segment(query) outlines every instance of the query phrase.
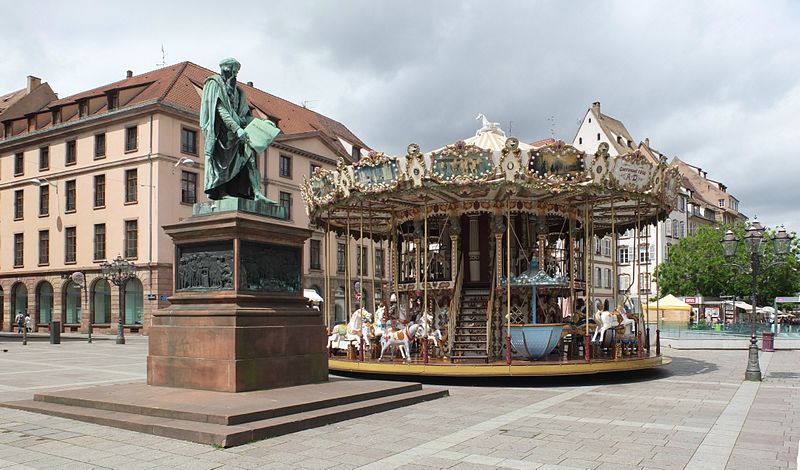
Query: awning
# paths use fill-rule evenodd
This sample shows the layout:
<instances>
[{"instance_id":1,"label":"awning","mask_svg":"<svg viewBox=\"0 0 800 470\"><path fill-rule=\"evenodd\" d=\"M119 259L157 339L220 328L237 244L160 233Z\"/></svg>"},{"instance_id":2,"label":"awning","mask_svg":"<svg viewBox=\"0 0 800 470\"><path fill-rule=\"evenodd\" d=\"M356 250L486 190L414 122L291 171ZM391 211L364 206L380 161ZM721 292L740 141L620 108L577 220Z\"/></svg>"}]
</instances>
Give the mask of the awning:
<instances>
[{"instance_id":1,"label":"awning","mask_svg":"<svg viewBox=\"0 0 800 470\"><path fill-rule=\"evenodd\" d=\"M692 309L692 306L682 301L674 296L670 294L656 301L651 302L646 305L646 309L673 310L677 310L688 311Z\"/></svg>"},{"instance_id":2,"label":"awning","mask_svg":"<svg viewBox=\"0 0 800 470\"><path fill-rule=\"evenodd\" d=\"M311 289L304 289L303 294L304 297L309 300L313 302L323 302L323 299L315 290Z\"/></svg>"}]
</instances>

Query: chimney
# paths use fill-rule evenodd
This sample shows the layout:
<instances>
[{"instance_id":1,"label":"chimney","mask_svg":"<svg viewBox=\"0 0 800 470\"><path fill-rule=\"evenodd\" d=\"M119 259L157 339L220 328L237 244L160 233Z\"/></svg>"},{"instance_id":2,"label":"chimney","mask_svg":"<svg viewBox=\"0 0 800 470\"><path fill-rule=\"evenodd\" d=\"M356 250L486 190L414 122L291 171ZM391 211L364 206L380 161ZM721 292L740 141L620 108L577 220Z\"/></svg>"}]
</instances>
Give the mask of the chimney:
<instances>
[{"instance_id":1,"label":"chimney","mask_svg":"<svg viewBox=\"0 0 800 470\"><path fill-rule=\"evenodd\" d=\"M649 149L650 147L649 142L649 138L645 138L645 142L644 140L645 146Z\"/></svg>"},{"instance_id":2,"label":"chimney","mask_svg":"<svg viewBox=\"0 0 800 470\"><path fill-rule=\"evenodd\" d=\"M703 171L703 176L706 180L707 178L707 172L705 171Z\"/></svg>"},{"instance_id":3,"label":"chimney","mask_svg":"<svg viewBox=\"0 0 800 470\"><path fill-rule=\"evenodd\" d=\"M247 86L252 87L253 87L253 83L252 81L248 81L247 83L246 81Z\"/></svg>"},{"instance_id":4,"label":"chimney","mask_svg":"<svg viewBox=\"0 0 800 470\"><path fill-rule=\"evenodd\" d=\"M27 79L27 85L26 90L28 94L30 93L41 84L41 79L37 77L28 74Z\"/></svg>"},{"instance_id":5,"label":"chimney","mask_svg":"<svg viewBox=\"0 0 800 470\"><path fill-rule=\"evenodd\" d=\"M595 102L593 102L592 107L592 108L598 116L600 116L601 110L599 101Z\"/></svg>"},{"instance_id":6,"label":"chimney","mask_svg":"<svg viewBox=\"0 0 800 470\"><path fill-rule=\"evenodd\" d=\"M133 74L132 70L127 70L126 73L126 78L132 78Z\"/></svg>"}]
</instances>

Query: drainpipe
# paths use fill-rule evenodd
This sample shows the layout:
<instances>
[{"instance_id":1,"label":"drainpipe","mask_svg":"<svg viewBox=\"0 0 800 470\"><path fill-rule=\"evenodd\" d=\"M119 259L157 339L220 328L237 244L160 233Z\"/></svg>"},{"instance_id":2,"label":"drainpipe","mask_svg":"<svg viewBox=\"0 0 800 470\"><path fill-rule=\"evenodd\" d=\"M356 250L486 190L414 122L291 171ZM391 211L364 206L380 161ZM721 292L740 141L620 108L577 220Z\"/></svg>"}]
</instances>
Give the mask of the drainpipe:
<instances>
[{"instance_id":1,"label":"drainpipe","mask_svg":"<svg viewBox=\"0 0 800 470\"><path fill-rule=\"evenodd\" d=\"M148 211L148 236L149 240L148 255L148 267L149 289L149 294L153 293L152 265L153 253L153 170L153 160L152 156L153 144L153 112L150 113L148 161L149 166Z\"/></svg>"}]
</instances>

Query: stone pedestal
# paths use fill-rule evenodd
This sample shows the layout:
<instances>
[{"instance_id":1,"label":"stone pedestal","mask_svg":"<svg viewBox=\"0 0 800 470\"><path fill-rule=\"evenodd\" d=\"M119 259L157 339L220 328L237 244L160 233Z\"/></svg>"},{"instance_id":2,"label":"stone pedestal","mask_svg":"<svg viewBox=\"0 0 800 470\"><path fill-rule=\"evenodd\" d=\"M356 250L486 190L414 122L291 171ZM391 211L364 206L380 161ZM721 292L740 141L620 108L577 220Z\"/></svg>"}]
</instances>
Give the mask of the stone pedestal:
<instances>
[{"instance_id":1,"label":"stone pedestal","mask_svg":"<svg viewBox=\"0 0 800 470\"><path fill-rule=\"evenodd\" d=\"M242 201L238 205L216 209L163 228L175 243L174 294L170 299L171 307L155 313L149 332L148 385L231 392L239 392L291 386L326 381L328 376L324 323L320 311L308 308L302 293L303 245L311 231L293 227L272 209L258 213L251 201Z\"/></svg>"}]
</instances>

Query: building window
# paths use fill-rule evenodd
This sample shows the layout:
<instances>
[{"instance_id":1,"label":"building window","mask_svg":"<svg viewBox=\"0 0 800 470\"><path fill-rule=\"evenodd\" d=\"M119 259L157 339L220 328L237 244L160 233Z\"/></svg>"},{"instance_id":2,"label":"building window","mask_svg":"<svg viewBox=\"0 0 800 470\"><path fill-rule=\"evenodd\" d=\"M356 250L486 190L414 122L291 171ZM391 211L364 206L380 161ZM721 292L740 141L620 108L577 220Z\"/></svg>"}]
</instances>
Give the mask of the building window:
<instances>
[{"instance_id":1,"label":"building window","mask_svg":"<svg viewBox=\"0 0 800 470\"><path fill-rule=\"evenodd\" d=\"M291 157L286 155L280 155L279 160L279 175L282 177L291 178Z\"/></svg>"},{"instance_id":2,"label":"building window","mask_svg":"<svg viewBox=\"0 0 800 470\"><path fill-rule=\"evenodd\" d=\"M320 248L321 244L319 240L310 240L309 250L310 269L315 269L319 270L321 268L320 261Z\"/></svg>"},{"instance_id":3,"label":"building window","mask_svg":"<svg viewBox=\"0 0 800 470\"><path fill-rule=\"evenodd\" d=\"M125 152L132 151L136 151L138 144L138 128L134 126L135 127L129 127L125 129Z\"/></svg>"},{"instance_id":4,"label":"building window","mask_svg":"<svg viewBox=\"0 0 800 470\"><path fill-rule=\"evenodd\" d=\"M582 144L582 137L579 137L579 143L578 141L579 145Z\"/></svg>"},{"instance_id":5,"label":"building window","mask_svg":"<svg viewBox=\"0 0 800 470\"><path fill-rule=\"evenodd\" d=\"M40 230L39 233L39 262L38 260L39 265L45 265L49 264L49 230Z\"/></svg>"},{"instance_id":6,"label":"building window","mask_svg":"<svg viewBox=\"0 0 800 470\"><path fill-rule=\"evenodd\" d=\"M138 176L137 169L131 169L125 171L125 203L133 203L137 202L138 198Z\"/></svg>"},{"instance_id":7,"label":"building window","mask_svg":"<svg viewBox=\"0 0 800 470\"><path fill-rule=\"evenodd\" d=\"M606 268L604 272L605 276L604 280L605 282L604 288L608 289L612 288L611 281L611 270L610 268Z\"/></svg>"},{"instance_id":8,"label":"building window","mask_svg":"<svg viewBox=\"0 0 800 470\"><path fill-rule=\"evenodd\" d=\"M182 128L181 131L181 152L193 155L197 155L197 132L193 130Z\"/></svg>"},{"instance_id":9,"label":"building window","mask_svg":"<svg viewBox=\"0 0 800 470\"><path fill-rule=\"evenodd\" d=\"M94 175L94 208L100 208L105 206L105 174Z\"/></svg>"},{"instance_id":10,"label":"building window","mask_svg":"<svg viewBox=\"0 0 800 470\"><path fill-rule=\"evenodd\" d=\"M322 167L319 165L312 163L310 165L310 176L313 176L316 171L321 169Z\"/></svg>"},{"instance_id":11,"label":"building window","mask_svg":"<svg viewBox=\"0 0 800 470\"><path fill-rule=\"evenodd\" d=\"M70 141L66 142L66 148L65 165L72 165L76 163L76 143L75 139Z\"/></svg>"},{"instance_id":12,"label":"building window","mask_svg":"<svg viewBox=\"0 0 800 470\"><path fill-rule=\"evenodd\" d=\"M673 220L672 223L672 236L675 238L679 238L679 228L678 222L677 220Z\"/></svg>"},{"instance_id":13,"label":"building window","mask_svg":"<svg viewBox=\"0 0 800 470\"><path fill-rule=\"evenodd\" d=\"M602 268L596 268L594 285L598 288L602 287Z\"/></svg>"},{"instance_id":14,"label":"building window","mask_svg":"<svg viewBox=\"0 0 800 470\"><path fill-rule=\"evenodd\" d=\"M24 215L24 190L16 190L14 193L14 220L18 220L23 219Z\"/></svg>"},{"instance_id":15,"label":"building window","mask_svg":"<svg viewBox=\"0 0 800 470\"><path fill-rule=\"evenodd\" d=\"M14 267L22 267L24 260L24 239L22 233L14 234Z\"/></svg>"},{"instance_id":16,"label":"building window","mask_svg":"<svg viewBox=\"0 0 800 470\"><path fill-rule=\"evenodd\" d=\"M368 264L367 247L359 247L356 253L356 275L361 276L368 276ZM363 260L363 274L362 271L362 258Z\"/></svg>"},{"instance_id":17,"label":"building window","mask_svg":"<svg viewBox=\"0 0 800 470\"><path fill-rule=\"evenodd\" d=\"M725 200L723 199L719 199L718 202L718 204L720 208L724 208L725 206Z\"/></svg>"},{"instance_id":18,"label":"building window","mask_svg":"<svg viewBox=\"0 0 800 470\"><path fill-rule=\"evenodd\" d=\"M65 263L76 263L76 252L77 246L76 227L66 227L65 230L65 257L64 259Z\"/></svg>"},{"instance_id":19,"label":"building window","mask_svg":"<svg viewBox=\"0 0 800 470\"><path fill-rule=\"evenodd\" d=\"M644 263L649 262L649 258L648 255L649 253L647 244L640 244L639 247L639 261L640 263Z\"/></svg>"},{"instance_id":20,"label":"building window","mask_svg":"<svg viewBox=\"0 0 800 470\"><path fill-rule=\"evenodd\" d=\"M597 133L597 141L600 141L601 137L601 134L599 133Z\"/></svg>"},{"instance_id":21,"label":"building window","mask_svg":"<svg viewBox=\"0 0 800 470\"><path fill-rule=\"evenodd\" d=\"M136 258L138 255L138 220L129 220L125 222L125 237L124 254L126 258Z\"/></svg>"},{"instance_id":22,"label":"building window","mask_svg":"<svg viewBox=\"0 0 800 470\"><path fill-rule=\"evenodd\" d=\"M337 243L337 273L345 273L346 248L344 243Z\"/></svg>"},{"instance_id":23,"label":"building window","mask_svg":"<svg viewBox=\"0 0 800 470\"><path fill-rule=\"evenodd\" d=\"M668 237L672 237L673 232L672 229L672 221L669 219L668 218L665 222L665 226L666 236Z\"/></svg>"},{"instance_id":24,"label":"building window","mask_svg":"<svg viewBox=\"0 0 800 470\"><path fill-rule=\"evenodd\" d=\"M385 255L383 249L375 249L375 276L381 278L385 275L385 271L384 267L385 263Z\"/></svg>"},{"instance_id":25,"label":"building window","mask_svg":"<svg viewBox=\"0 0 800 470\"><path fill-rule=\"evenodd\" d=\"M49 216L49 185L44 185L39 187L39 216Z\"/></svg>"},{"instance_id":26,"label":"building window","mask_svg":"<svg viewBox=\"0 0 800 470\"><path fill-rule=\"evenodd\" d=\"M76 209L76 180L69 180L65 182L65 212L74 212Z\"/></svg>"},{"instance_id":27,"label":"building window","mask_svg":"<svg viewBox=\"0 0 800 470\"><path fill-rule=\"evenodd\" d=\"M8 122L4 124L4 137L10 137L12 136L13 128L12 123Z\"/></svg>"},{"instance_id":28,"label":"building window","mask_svg":"<svg viewBox=\"0 0 800 470\"><path fill-rule=\"evenodd\" d=\"M182 171L181 182L181 203L192 204L197 203L197 174L192 172Z\"/></svg>"},{"instance_id":29,"label":"building window","mask_svg":"<svg viewBox=\"0 0 800 470\"><path fill-rule=\"evenodd\" d=\"M279 206L283 207L286 215L286 219L291 219L291 194L287 192L279 192Z\"/></svg>"},{"instance_id":30,"label":"building window","mask_svg":"<svg viewBox=\"0 0 800 470\"><path fill-rule=\"evenodd\" d=\"M631 286L630 275L628 274L619 274L618 277L618 293L626 293Z\"/></svg>"},{"instance_id":31,"label":"building window","mask_svg":"<svg viewBox=\"0 0 800 470\"><path fill-rule=\"evenodd\" d=\"M17 153L14 157L14 176L24 175L24 153Z\"/></svg>"},{"instance_id":32,"label":"building window","mask_svg":"<svg viewBox=\"0 0 800 470\"><path fill-rule=\"evenodd\" d=\"M93 260L102 260L106 259L106 224L94 224L94 239Z\"/></svg>"},{"instance_id":33,"label":"building window","mask_svg":"<svg viewBox=\"0 0 800 470\"><path fill-rule=\"evenodd\" d=\"M651 283L650 274L646 273L639 273L639 292L643 294L649 294L651 291Z\"/></svg>"},{"instance_id":34,"label":"building window","mask_svg":"<svg viewBox=\"0 0 800 470\"><path fill-rule=\"evenodd\" d=\"M106 153L106 137L105 133L104 133L94 135L94 158L99 159L105 157Z\"/></svg>"},{"instance_id":35,"label":"building window","mask_svg":"<svg viewBox=\"0 0 800 470\"><path fill-rule=\"evenodd\" d=\"M602 241L602 255L605 257L611 257L611 239L607 238L603 238Z\"/></svg>"},{"instance_id":36,"label":"building window","mask_svg":"<svg viewBox=\"0 0 800 470\"><path fill-rule=\"evenodd\" d=\"M100 279L93 286L91 294L92 304L93 322L96 324L108 324L110 320L111 306L111 292L109 284L106 280Z\"/></svg>"},{"instance_id":37,"label":"building window","mask_svg":"<svg viewBox=\"0 0 800 470\"><path fill-rule=\"evenodd\" d=\"M108 110L110 111L115 109L118 108L119 104L119 98L118 94L115 90L114 92L109 93L107 97L108 101Z\"/></svg>"},{"instance_id":38,"label":"building window","mask_svg":"<svg viewBox=\"0 0 800 470\"><path fill-rule=\"evenodd\" d=\"M685 222L681 221L680 224L680 234L681 238L685 237L686 236L685 229Z\"/></svg>"},{"instance_id":39,"label":"building window","mask_svg":"<svg viewBox=\"0 0 800 470\"><path fill-rule=\"evenodd\" d=\"M79 117L84 117L88 115L88 102L85 100L79 102Z\"/></svg>"},{"instance_id":40,"label":"building window","mask_svg":"<svg viewBox=\"0 0 800 470\"><path fill-rule=\"evenodd\" d=\"M58 108L52 111L52 121L53 125L58 124L61 122L61 110L62 109Z\"/></svg>"},{"instance_id":41,"label":"building window","mask_svg":"<svg viewBox=\"0 0 800 470\"><path fill-rule=\"evenodd\" d=\"M44 171L49 169L49 147L42 147L39 151L39 170Z\"/></svg>"},{"instance_id":42,"label":"building window","mask_svg":"<svg viewBox=\"0 0 800 470\"><path fill-rule=\"evenodd\" d=\"M628 246L620 246L618 249L618 260L619 264L628 264L630 261L630 251Z\"/></svg>"}]
</instances>

